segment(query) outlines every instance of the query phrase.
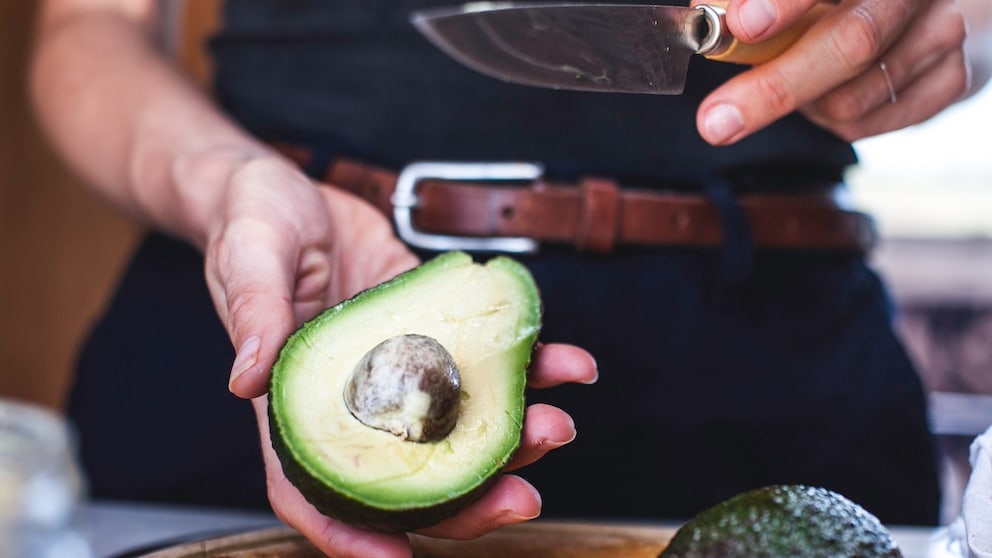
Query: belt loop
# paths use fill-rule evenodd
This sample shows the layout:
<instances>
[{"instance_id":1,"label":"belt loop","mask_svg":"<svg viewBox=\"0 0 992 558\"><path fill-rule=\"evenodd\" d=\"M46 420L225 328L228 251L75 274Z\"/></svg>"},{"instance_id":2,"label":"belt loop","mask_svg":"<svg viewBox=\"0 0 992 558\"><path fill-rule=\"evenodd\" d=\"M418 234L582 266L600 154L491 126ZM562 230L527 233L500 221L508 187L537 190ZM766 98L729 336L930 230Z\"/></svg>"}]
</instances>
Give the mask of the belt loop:
<instances>
[{"instance_id":1,"label":"belt loop","mask_svg":"<svg viewBox=\"0 0 992 558\"><path fill-rule=\"evenodd\" d=\"M724 179L714 178L704 182L704 191L708 199L715 206L721 226L721 275L724 286L730 286L744 282L750 276L752 269L753 247L749 223L747 215L737 199L732 184Z\"/></svg>"},{"instance_id":2,"label":"belt loop","mask_svg":"<svg viewBox=\"0 0 992 558\"><path fill-rule=\"evenodd\" d=\"M608 179L587 177L581 179L579 186L581 193L581 212L579 226L575 240L576 246L581 250L586 250L603 253L611 251L616 243L620 219L619 188L616 182Z\"/></svg>"},{"instance_id":3,"label":"belt loop","mask_svg":"<svg viewBox=\"0 0 992 558\"><path fill-rule=\"evenodd\" d=\"M326 173L330 166L333 155L333 151L325 147L320 147L311 150L309 159L302 166L302 170L309 176L322 180L326 179Z\"/></svg>"}]
</instances>

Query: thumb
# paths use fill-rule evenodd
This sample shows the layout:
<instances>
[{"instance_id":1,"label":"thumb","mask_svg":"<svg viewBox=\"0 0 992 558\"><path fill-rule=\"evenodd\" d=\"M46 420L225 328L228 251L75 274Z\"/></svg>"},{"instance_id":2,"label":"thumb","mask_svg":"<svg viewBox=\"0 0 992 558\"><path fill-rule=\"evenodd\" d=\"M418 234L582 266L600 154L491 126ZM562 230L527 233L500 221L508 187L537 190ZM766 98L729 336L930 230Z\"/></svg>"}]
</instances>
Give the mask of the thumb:
<instances>
[{"instance_id":1,"label":"thumb","mask_svg":"<svg viewBox=\"0 0 992 558\"><path fill-rule=\"evenodd\" d=\"M229 390L239 397L250 399L266 393L269 385L270 370L284 342L296 327L296 322L292 299L293 272L291 266L277 257L270 257L278 251L259 250L256 244L251 254L232 254L214 261L227 261L230 267L225 273L217 272L208 275L218 312L228 331L233 345L237 351L230 373ZM233 251L242 251L236 246Z\"/></svg>"},{"instance_id":2,"label":"thumb","mask_svg":"<svg viewBox=\"0 0 992 558\"><path fill-rule=\"evenodd\" d=\"M231 338L237 350L229 381L229 390L238 397L251 399L267 393L270 379L270 371L286 338L292 333L294 326L292 310L285 304L273 304L257 303L254 308L264 320L247 320L234 330L238 332ZM272 310L264 310L266 305Z\"/></svg>"},{"instance_id":3,"label":"thumb","mask_svg":"<svg viewBox=\"0 0 992 558\"><path fill-rule=\"evenodd\" d=\"M727 7L727 24L732 34L746 42L755 42L768 39L798 20L801 16L817 5L818 0L732 0ZM835 3L836 0L819 0L823 3Z\"/></svg>"}]
</instances>

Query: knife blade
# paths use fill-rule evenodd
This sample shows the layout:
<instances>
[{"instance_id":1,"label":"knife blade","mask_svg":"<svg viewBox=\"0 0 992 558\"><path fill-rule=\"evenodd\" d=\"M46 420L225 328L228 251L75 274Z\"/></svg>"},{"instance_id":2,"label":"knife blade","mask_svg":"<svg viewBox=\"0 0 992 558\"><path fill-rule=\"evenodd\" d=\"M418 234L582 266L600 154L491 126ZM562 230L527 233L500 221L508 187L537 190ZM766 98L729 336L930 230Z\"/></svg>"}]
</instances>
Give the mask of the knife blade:
<instances>
[{"instance_id":1,"label":"knife blade","mask_svg":"<svg viewBox=\"0 0 992 558\"><path fill-rule=\"evenodd\" d=\"M726 2L720 1L691 8L677 6L634 4L479 2L416 11L411 14L411 23L439 49L473 70L506 82L557 89L654 94L679 94L683 92L690 59L694 54L721 61L742 64L758 64L772 59L790 46L830 8L825 1L786 30L764 43L746 44L733 37L724 23Z\"/></svg>"}]
</instances>

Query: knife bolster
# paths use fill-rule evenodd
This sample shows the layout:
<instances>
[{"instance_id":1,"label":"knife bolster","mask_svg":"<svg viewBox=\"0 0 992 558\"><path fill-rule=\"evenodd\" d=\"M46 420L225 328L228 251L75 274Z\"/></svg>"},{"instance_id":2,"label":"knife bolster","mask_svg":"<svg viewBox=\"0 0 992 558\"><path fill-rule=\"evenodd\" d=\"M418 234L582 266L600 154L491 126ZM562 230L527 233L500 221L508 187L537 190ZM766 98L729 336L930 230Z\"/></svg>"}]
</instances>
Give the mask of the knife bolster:
<instances>
[{"instance_id":1,"label":"knife bolster","mask_svg":"<svg viewBox=\"0 0 992 558\"><path fill-rule=\"evenodd\" d=\"M694 8L700 10L704 15L700 22L693 30L693 35L698 39L699 47L695 53L706 56L717 56L725 52L734 42L734 38L726 29L725 19L726 11L723 7L709 4L700 4Z\"/></svg>"}]
</instances>

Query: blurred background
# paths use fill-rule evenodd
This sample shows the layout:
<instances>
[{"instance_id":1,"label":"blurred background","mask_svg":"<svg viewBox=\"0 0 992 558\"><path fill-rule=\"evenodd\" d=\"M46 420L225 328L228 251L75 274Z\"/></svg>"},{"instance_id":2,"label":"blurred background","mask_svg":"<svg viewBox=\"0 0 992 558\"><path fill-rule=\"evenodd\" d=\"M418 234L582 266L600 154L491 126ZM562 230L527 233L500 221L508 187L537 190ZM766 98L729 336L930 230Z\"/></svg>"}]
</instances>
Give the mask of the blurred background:
<instances>
[{"instance_id":1,"label":"blurred background","mask_svg":"<svg viewBox=\"0 0 992 558\"><path fill-rule=\"evenodd\" d=\"M27 98L25 76L36 1L32 0L5 0L0 3L0 371L0 395L29 399L55 408L61 404L75 350L85 329L102 305L138 235L138 226L119 217L79 187L74 176L57 160L34 125Z\"/></svg>"},{"instance_id":2,"label":"blurred background","mask_svg":"<svg viewBox=\"0 0 992 558\"><path fill-rule=\"evenodd\" d=\"M981 129L992 120L992 87L987 87L926 123L856 143L861 164L848 175L853 202L875 215L883 240L873 255L875 265L886 279L898 308L897 327L919 368L930 394L931 429L936 433L944 462L944 522L952 520L960 509L960 496L969 474L969 443L992 424L992 156Z\"/></svg>"},{"instance_id":3,"label":"blurred background","mask_svg":"<svg viewBox=\"0 0 992 558\"><path fill-rule=\"evenodd\" d=\"M984 129L992 119L992 89L988 88L932 121L907 130L860 142L856 146L863 163L849 175L853 201L876 215L884 239L872 258L891 286L899 313L898 327L922 371L930 393L933 422L945 455L948 518L956 516L958 491L967 477L967 444L992 421L992 271L992 158ZM103 306L142 230L87 194L46 145L31 117L24 78L35 6L34 0L0 1L0 371L0 395L35 401L57 410L62 403L75 353L87 328Z\"/></svg>"}]
</instances>

